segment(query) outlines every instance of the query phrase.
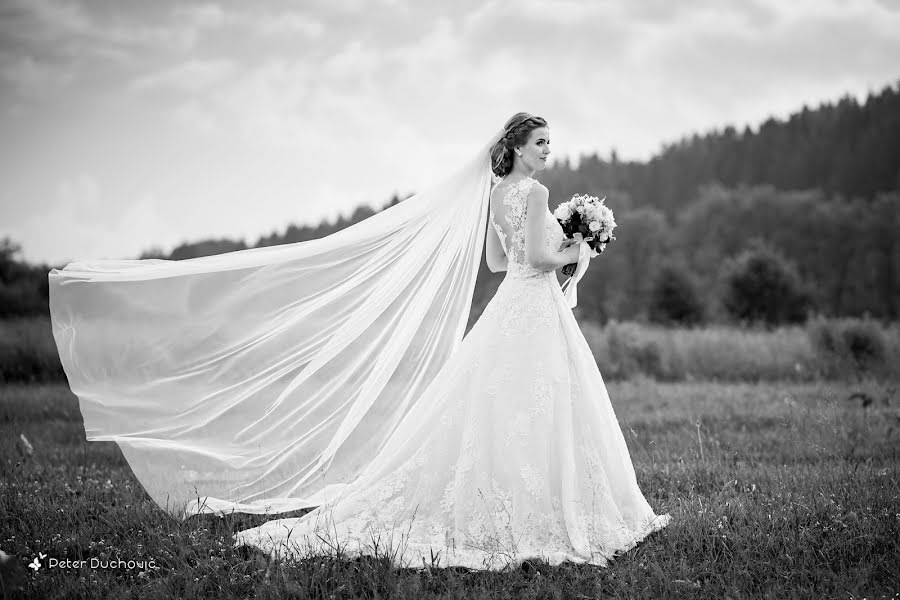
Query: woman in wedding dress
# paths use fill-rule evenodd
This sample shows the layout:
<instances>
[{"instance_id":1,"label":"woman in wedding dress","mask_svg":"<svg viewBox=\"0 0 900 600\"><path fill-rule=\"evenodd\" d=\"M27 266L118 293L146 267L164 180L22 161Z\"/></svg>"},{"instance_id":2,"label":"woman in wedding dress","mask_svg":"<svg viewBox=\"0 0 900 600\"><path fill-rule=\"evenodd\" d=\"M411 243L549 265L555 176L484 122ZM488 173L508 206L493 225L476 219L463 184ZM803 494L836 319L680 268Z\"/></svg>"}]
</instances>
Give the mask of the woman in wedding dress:
<instances>
[{"instance_id":1,"label":"woman in wedding dress","mask_svg":"<svg viewBox=\"0 0 900 600\"><path fill-rule=\"evenodd\" d=\"M556 279L555 270L584 258L577 243L568 242L548 206L548 189L531 177L545 167L550 145L549 130L544 119L521 112L510 119L491 151L491 168L499 180L490 192L486 258L491 271L507 271L504 279L477 322L404 415L357 478L299 518L273 520L235 534L235 544L253 546L276 555L301 558L341 547L345 556L387 554L397 566L437 565L499 570L529 558L543 558L555 565L565 561L603 565L669 522L669 515L656 515L640 491L627 447L595 360Z\"/></svg>"}]
</instances>

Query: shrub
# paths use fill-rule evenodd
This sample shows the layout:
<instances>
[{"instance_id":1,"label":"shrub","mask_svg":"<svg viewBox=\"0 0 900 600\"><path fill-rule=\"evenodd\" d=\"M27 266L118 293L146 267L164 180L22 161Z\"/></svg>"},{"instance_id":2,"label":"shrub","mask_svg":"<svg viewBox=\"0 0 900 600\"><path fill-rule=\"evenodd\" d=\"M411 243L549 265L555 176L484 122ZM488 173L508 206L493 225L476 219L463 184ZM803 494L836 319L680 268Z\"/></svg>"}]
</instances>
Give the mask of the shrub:
<instances>
[{"instance_id":1,"label":"shrub","mask_svg":"<svg viewBox=\"0 0 900 600\"><path fill-rule=\"evenodd\" d=\"M640 374L659 379L665 379L662 356L662 349L659 342L655 339L642 327L635 323L610 321L605 329L609 358L608 373L613 379L628 378Z\"/></svg>"},{"instance_id":2,"label":"shrub","mask_svg":"<svg viewBox=\"0 0 900 600\"><path fill-rule=\"evenodd\" d=\"M17 255L21 250L21 246L12 242L8 237L0 240L0 319L38 315L48 315L48 290L47 273L49 268L44 265L30 265L17 259Z\"/></svg>"},{"instance_id":3,"label":"shrub","mask_svg":"<svg viewBox=\"0 0 900 600\"><path fill-rule=\"evenodd\" d=\"M11 320L0 320L0 383L66 381L53 336L50 319L41 317L31 317Z\"/></svg>"},{"instance_id":4,"label":"shrub","mask_svg":"<svg viewBox=\"0 0 900 600\"><path fill-rule=\"evenodd\" d=\"M682 267L674 264L666 264L661 267L653 283L650 294L649 317L651 321L664 324L677 324L692 325L701 322L704 317L704 307L695 284Z\"/></svg>"},{"instance_id":5,"label":"shrub","mask_svg":"<svg viewBox=\"0 0 900 600\"><path fill-rule=\"evenodd\" d=\"M822 368L827 375L854 373L861 375L865 373L876 372L889 367L887 342L879 324L871 319L846 318L842 319L827 319L819 317L810 321L807 326L807 333Z\"/></svg>"},{"instance_id":6,"label":"shrub","mask_svg":"<svg viewBox=\"0 0 900 600\"><path fill-rule=\"evenodd\" d=\"M805 320L807 312L811 305L811 295L797 273L794 265L764 241L757 238L752 240L748 248L724 265L722 278L724 285L722 300L723 307L733 319L743 322L763 322L769 325L801 322Z\"/></svg>"}]
</instances>

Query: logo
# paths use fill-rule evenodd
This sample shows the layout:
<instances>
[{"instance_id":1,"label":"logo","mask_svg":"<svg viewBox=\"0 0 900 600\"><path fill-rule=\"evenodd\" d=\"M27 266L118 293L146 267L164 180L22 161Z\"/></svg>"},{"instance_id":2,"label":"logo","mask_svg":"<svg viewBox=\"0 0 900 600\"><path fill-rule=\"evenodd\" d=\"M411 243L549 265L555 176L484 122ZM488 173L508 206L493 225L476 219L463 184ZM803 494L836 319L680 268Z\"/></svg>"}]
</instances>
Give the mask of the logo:
<instances>
[{"instance_id":1,"label":"logo","mask_svg":"<svg viewBox=\"0 0 900 600\"><path fill-rule=\"evenodd\" d=\"M101 559L97 558L83 559L68 559L48 558L47 554L40 552L27 566L37 572L42 569L57 570L68 570L81 569L104 570L115 569L130 570L139 569L142 573L152 570L158 570L159 568L154 559L144 560Z\"/></svg>"},{"instance_id":2,"label":"logo","mask_svg":"<svg viewBox=\"0 0 900 600\"><path fill-rule=\"evenodd\" d=\"M47 558L47 555L39 552L38 556L34 558L34 560L27 567L32 568L36 572L40 569L42 565L41 560Z\"/></svg>"}]
</instances>

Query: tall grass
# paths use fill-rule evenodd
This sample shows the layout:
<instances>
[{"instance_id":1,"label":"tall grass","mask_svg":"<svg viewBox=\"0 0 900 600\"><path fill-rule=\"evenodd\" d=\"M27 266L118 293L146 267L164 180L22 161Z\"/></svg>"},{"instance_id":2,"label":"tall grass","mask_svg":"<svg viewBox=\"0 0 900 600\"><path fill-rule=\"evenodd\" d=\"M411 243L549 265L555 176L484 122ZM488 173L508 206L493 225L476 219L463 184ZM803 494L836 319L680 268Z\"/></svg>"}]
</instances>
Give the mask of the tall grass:
<instances>
[{"instance_id":1,"label":"tall grass","mask_svg":"<svg viewBox=\"0 0 900 600\"><path fill-rule=\"evenodd\" d=\"M783 327L771 330L712 325L700 328L670 328L640 323L611 321L604 327L589 322L581 325L604 379L619 380L641 376L663 381L710 381L733 382L778 381L829 381L870 377L895 381L900 379L900 323L883 328L870 321L855 319L828 319L818 318L804 325Z\"/></svg>"},{"instance_id":2,"label":"tall grass","mask_svg":"<svg viewBox=\"0 0 900 600\"><path fill-rule=\"evenodd\" d=\"M581 327L604 377L608 380L622 380L640 376L662 381L719 381L723 382L844 380L870 376L885 380L900 380L900 322L884 327L870 320L817 318L804 325L767 330L715 325L698 328L670 328L633 322L610 321L605 327L586 321ZM48 319L41 317L0 322L0 382L42 382L65 381Z\"/></svg>"}]
</instances>

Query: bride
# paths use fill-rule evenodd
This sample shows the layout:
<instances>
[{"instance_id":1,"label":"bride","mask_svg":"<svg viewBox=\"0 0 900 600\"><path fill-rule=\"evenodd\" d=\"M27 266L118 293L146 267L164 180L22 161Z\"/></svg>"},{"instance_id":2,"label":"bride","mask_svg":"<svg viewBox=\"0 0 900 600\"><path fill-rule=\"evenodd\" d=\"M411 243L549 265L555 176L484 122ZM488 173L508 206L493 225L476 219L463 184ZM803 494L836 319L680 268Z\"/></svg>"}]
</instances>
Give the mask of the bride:
<instances>
[{"instance_id":1,"label":"bride","mask_svg":"<svg viewBox=\"0 0 900 600\"><path fill-rule=\"evenodd\" d=\"M276 555L300 557L342 548L345 556L386 553L397 566L430 564L499 570L532 557L603 565L668 523L669 515L656 516L638 487L632 463L600 373L555 276L556 268L590 260L580 244L567 240L548 207L548 190L531 176L545 167L551 141L545 120L520 112L470 161L438 185L345 230L319 240L184 261L96 261L73 263L50 274L53 330L71 388L79 398L88 440L115 440L151 498L176 517L207 512L275 513L315 506L302 517L273 520L235 534L235 544L253 546ZM468 336L462 337L483 246L489 269L508 273ZM500 179L491 190L490 171Z\"/></svg>"}]
</instances>

